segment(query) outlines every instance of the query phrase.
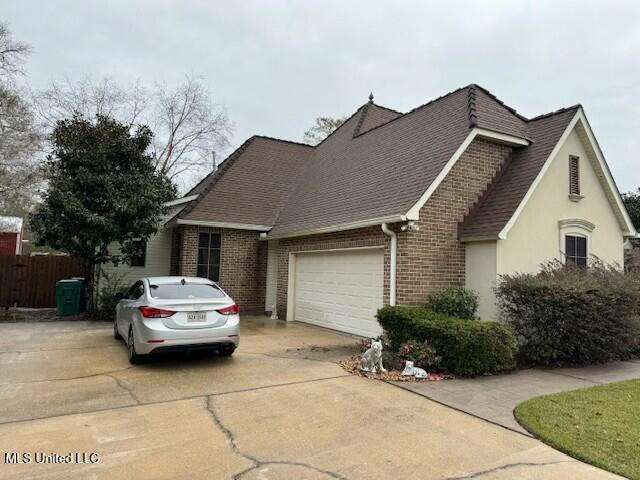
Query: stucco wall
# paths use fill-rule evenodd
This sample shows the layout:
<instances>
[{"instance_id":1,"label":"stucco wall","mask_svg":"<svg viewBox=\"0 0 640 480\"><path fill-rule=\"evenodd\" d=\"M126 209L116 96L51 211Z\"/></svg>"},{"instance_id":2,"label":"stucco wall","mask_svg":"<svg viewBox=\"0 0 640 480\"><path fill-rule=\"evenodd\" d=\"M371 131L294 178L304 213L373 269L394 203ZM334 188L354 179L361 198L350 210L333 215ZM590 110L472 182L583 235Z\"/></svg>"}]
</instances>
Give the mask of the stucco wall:
<instances>
[{"instance_id":1,"label":"stucco wall","mask_svg":"<svg viewBox=\"0 0 640 480\"><path fill-rule=\"evenodd\" d=\"M564 240L560 236L559 221L565 219L581 219L596 225L591 233L584 232L588 238L588 255L595 255L605 261L623 264L623 246L624 240L622 230L578 135L574 130L568 137L526 205L505 240L499 240L497 244L497 274L538 271L541 262L554 259L564 260ZM580 182L582 199L577 202L569 200L569 174L568 159L570 155L580 156Z\"/></svg>"},{"instance_id":2,"label":"stucco wall","mask_svg":"<svg viewBox=\"0 0 640 480\"><path fill-rule=\"evenodd\" d=\"M484 320L496 320L496 315L495 296L493 290L496 284L497 274L496 241L486 241L482 242L474 242L466 244L465 279L465 287L478 292L479 300L478 316Z\"/></svg>"}]
</instances>

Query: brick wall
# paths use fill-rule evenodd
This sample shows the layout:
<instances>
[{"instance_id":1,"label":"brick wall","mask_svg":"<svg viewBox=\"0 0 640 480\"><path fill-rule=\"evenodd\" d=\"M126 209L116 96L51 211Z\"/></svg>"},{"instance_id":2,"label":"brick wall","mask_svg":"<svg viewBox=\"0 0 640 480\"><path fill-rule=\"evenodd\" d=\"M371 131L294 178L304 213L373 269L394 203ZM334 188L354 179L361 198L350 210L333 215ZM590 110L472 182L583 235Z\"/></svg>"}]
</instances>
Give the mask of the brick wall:
<instances>
[{"instance_id":1,"label":"brick wall","mask_svg":"<svg viewBox=\"0 0 640 480\"><path fill-rule=\"evenodd\" d=\"M465 281L465 245L458 240L458 223L462 221L498 172L510 154L512 148L482 140L474 140L420 211L419 231L398 232L397 285L397 304L418 305L423 304L428 293L443 287L454 285L463 286Z\"/></svg>"},{"instance_id":2,"label":"brick wall","mask_svg":"<svg viewBox=\"0 0 640 480\"><path fill-rule=\"evenodd\" d=\"M182 246L180 254L180 274L187 276L197 276L198 232L203 231L221 234L221 253L220 276L219 284L241 307L242 311L264 311L266 279L267 243L259 240L259 233L254 231L210 228L186 225L182 229Z\"/></svg>"},{"instance_id":3,"label":"brick wall","mask_svg":"<svg viewBox=\"0 0 640 480\"><path fill-rule=\"evenodd\" d=\"M397 267L397 304L423 305L428 293L442 287L453 285L465 285L465 247L458 239L458 223L463 220L469 210L479 198L504 163L511 151L510 147L476 139L461 157L445 179L436 190L420 212L419 231L401 232L399 223L391 226L398 236ZM310 250L323 250L385 245L383 302L388 305L390 240L383 234L379 226L355 230L279 240L277 304L279 318L286 319L289 258L291 252Z\"/></svg>"}]
</instances>

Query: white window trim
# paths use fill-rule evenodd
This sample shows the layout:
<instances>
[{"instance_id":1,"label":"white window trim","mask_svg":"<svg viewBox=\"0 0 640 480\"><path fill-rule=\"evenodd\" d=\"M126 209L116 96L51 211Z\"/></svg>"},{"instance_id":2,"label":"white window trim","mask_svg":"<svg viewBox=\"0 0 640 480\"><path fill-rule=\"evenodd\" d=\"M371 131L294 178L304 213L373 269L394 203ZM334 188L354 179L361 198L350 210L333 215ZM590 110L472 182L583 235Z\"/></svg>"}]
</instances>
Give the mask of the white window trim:
<instances>
[{"instance_id":1,"label":"white window trim","mask_svg":"<svg viewBox=\"0 0 640 480\"><path fill-rule=\"evenodd\" d=\"M583 219L574 218L570 219L563 219L558 222L559 228L559 246L560 258L563 263L566 263L565 238L567 236L576 236L586 238L587 246L586 256L589 258L593 249L592 233L596 226L592 223Z\"/></svg>"}]
</instances>

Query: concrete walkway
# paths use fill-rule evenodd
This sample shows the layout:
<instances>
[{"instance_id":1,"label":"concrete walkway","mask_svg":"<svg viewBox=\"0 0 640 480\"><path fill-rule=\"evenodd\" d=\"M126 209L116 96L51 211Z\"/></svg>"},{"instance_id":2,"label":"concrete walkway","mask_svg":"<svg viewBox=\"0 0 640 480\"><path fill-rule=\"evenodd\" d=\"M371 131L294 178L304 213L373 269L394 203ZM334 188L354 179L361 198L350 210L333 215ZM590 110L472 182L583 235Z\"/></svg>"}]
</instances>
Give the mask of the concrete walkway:
<instances>
[{"instance_id":1,"label":"concrete walkway","mask_svg":"<svg viewBox=\"0 0 640 480\"><path fill-rule=\"evenodd\" d=\"M522 402L538 396L591 387L595 385L640 378L640 360L623 362L613 362L608 364L581 368L567 368L543 370L539 369L521 370L502 375L424 383L402 382L392 382L397 386L438 402L512 430L531 436L516 420L513 415L514 408Z\"/></svg>"}]
</instances>

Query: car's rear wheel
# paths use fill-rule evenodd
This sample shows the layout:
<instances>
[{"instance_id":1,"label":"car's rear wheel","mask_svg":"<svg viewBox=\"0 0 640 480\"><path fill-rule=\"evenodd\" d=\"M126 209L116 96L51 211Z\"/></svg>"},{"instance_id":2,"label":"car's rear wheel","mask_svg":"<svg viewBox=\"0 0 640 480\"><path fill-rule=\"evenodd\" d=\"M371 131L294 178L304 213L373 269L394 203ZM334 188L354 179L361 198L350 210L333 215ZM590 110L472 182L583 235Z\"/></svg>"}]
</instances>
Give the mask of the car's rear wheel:
<instances>
[{"instance_id":1,"label":"car's rear wheel","mask_svg":"<svg viewBox=\"0 0 640 480\"><path fill-rule=\"evenodd\" d=\"M228 357L232 356L235 351L235 348L233 347L226 347L228 348L223 348L218 351L218 355L222 357Z\"/></svg>"},{"instance_id":2,"label":"car's rear wheel","mask_svg":"<svg viewBox=\"0 0 640 480\"><path fill-rule=\"evenodd\" d=\"M134 336L133 329L130 327L127 342L127 349L129 362L132 364L137 364L141 362L142 357L136 353L135 348Z\"/></svg>"},{"instance_id":3,"label":"car's rear wheel","mask_svg":"<svg viewBox=\"0 0 640 480\"><path fill-rule=\"evenodd\" d=\"M114 339L118 340L122 338L122 337L118 331L117 322L118 321L114 319L113 326L113 335Z\"/></svg>"}]
</instances>

